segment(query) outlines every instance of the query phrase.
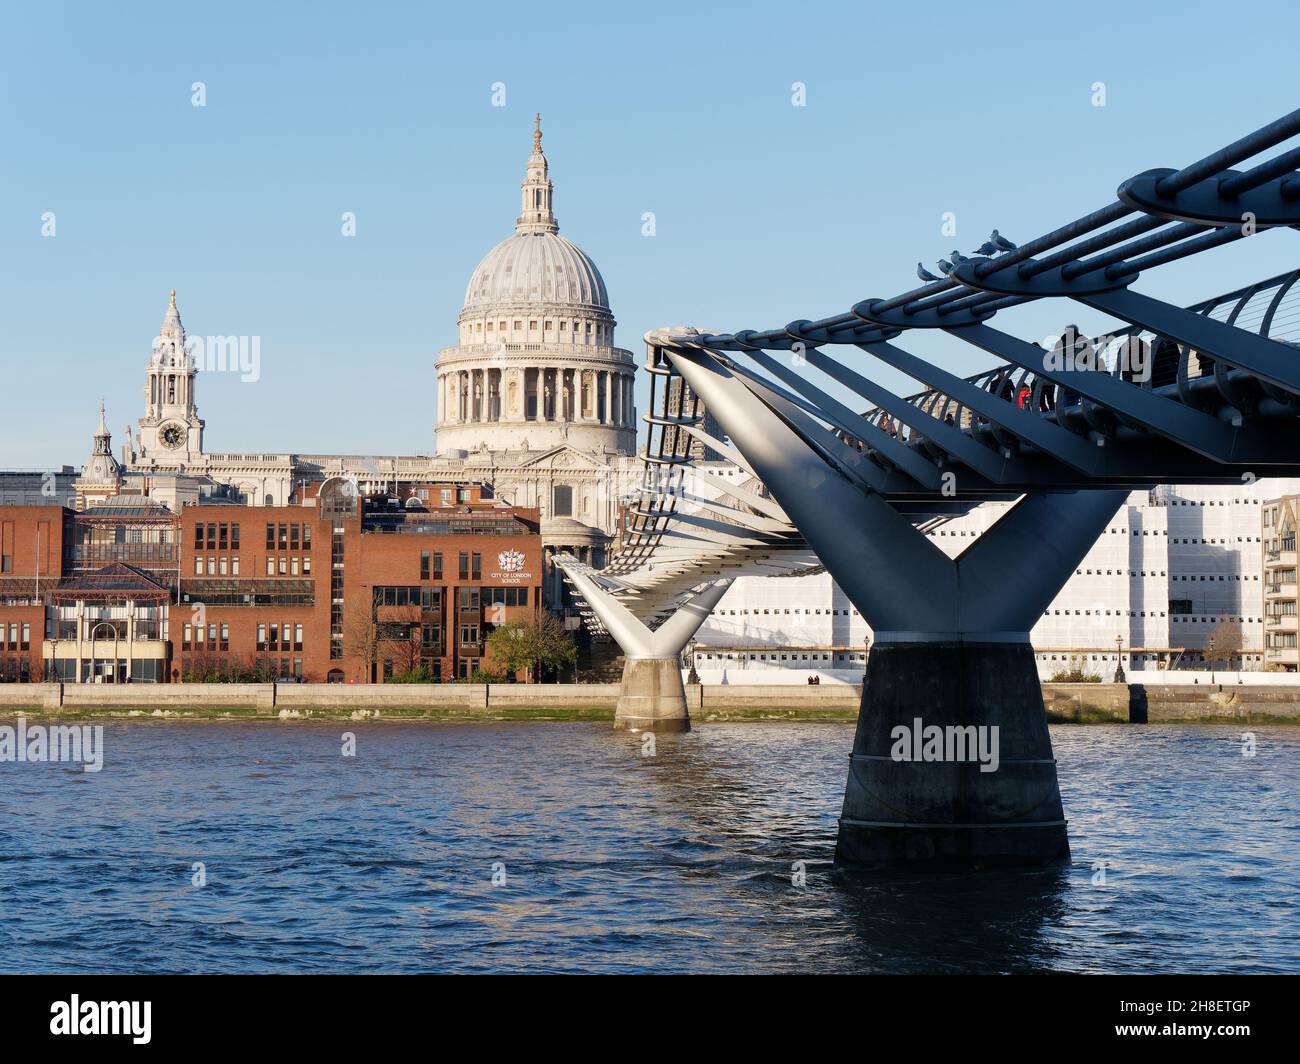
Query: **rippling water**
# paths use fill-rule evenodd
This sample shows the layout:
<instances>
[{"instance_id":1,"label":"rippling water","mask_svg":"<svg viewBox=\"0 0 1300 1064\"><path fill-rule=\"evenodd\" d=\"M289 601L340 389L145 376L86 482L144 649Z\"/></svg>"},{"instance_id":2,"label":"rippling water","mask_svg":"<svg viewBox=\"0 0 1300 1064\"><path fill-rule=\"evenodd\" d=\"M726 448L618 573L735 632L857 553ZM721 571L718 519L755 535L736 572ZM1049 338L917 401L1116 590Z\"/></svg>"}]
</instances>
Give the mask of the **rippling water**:
<instances>
[{"instance_id":1,"label":"rippling water","mask_svg":"<svg viewBox=\"0 0 1300 1064\"><path fill-rule=\"evenodd\" d=\"M209 972L624 971L1300 971L1300 896L1295 861L1300 835L1300 729L1257 727L1258 756L1242 757L1239 727L1057 727L1053 733L1074 854L1073 867L1046 873L949 876L832 875L830 862L853 730L848 724L725 724L658 739L657 757L641 757L641 740L599 723L278 724L135 722L106 726L104 771L90 775L68 765L0 764L0 968L11 971ZM356 733L357 757L340 757L341 733ZM790 883L795 861L806 861L807 886ZM207 885L191 886L193 862L205 864ZM1097 861L1108 862L1105 887L1092 884ZM492 885L497 861L506 883Z\"/></svg>"}]
</instances>

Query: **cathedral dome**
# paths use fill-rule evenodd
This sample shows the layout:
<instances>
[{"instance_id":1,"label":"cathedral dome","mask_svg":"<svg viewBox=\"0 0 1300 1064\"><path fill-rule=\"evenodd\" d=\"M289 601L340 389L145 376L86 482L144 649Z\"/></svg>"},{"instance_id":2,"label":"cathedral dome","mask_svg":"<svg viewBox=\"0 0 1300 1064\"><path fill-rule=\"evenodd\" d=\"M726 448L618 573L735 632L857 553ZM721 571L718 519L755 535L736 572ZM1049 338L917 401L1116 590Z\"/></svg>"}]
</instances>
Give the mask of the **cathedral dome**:
<instances>
[{"instance_id":1,"label":"cathedral dome","mask_svg":"<svg viewBox=\"0 0 1300 1064\"><path fill-rule=\"evenodd\" d=\"M591 258L570 241L553 231L533 231L514 234L494 247L481 261L470 279L463 307L467 311L503 304L548 303L568 304L609 310L609 301L604 281Z\"/></svg>"},{"instance_id":2,"label":"cathedral dome","mask_svg":"<svg viewBox=\"0 0 1300 1064\"><path fill-rule=\"evenodd\" d=\"M439 454L467 452L547 452L562 446L595 454L630 454L635 448L636 417L633 397L636 363L631 353L614 345L615 321L605 283L592 258L561 234L553 209L554 191L537 116L513 234L493 247L473 270L457 322L459 344L441 351L436 364Z\"/></svg>"}]
</instances>

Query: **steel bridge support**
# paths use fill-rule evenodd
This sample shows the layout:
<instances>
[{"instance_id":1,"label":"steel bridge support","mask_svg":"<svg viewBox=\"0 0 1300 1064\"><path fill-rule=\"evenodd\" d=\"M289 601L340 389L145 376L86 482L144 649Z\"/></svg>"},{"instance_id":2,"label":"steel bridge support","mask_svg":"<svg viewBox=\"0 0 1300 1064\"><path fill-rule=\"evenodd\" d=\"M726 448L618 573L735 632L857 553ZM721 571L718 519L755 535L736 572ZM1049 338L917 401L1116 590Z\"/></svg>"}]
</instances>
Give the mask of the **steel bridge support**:
<instances>
[{"instance_id":1,"label":"steel bridge support","mask_svg":"<svg viewBox=\"0 0 1300 1064\"><path fill-rule=\"evenodd\" d=\"M615 728L633 731L684 732L691 728L681 669L681 653L730 586L730 578L718 579L692 594L657 628L652 630L611 593L601 587L589 574L574 567L566 567L567 577L624 652L625 663L614 723Z\"/></svg>"},{"instance_id":2,"label":"steel bridge support","mask_svg":"<svg viewBox=\"0 0 1300 1064\"><path fill-rule=\"evenodd\" d=\"M960 556L950 559L878 494L851 478L851 467L837 462L822 426L773 409L709 353L669 349L669 359L752 466L874 631L837 840L835 864L851 868L914 866L932 869L1051 864L1069 859L1069 847L1056 770L1029 632L1128 495L1122 489L1025 496Z\"/></svg>"}]
</instances>

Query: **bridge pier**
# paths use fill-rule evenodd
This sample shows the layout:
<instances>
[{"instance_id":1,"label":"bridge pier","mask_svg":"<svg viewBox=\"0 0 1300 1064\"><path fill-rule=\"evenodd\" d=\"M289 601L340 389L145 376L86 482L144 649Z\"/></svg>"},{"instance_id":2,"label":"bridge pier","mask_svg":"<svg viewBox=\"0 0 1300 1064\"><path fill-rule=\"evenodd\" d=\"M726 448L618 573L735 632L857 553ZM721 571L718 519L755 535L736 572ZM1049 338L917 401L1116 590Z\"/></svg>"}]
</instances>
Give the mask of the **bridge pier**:
<instances>
[{"instance_id":1,"label":"bridge pier","mask_svg":"<svg viewBox=\"0 0 1300 1064\"><path fill-rule=\"evenodd\" d=\"M939 869L1052 864L1069 858L1066 826L1029 632L1123 502L1128 492L1110 489L1024 496L959 556L950 558L878 494L851 477L853 449L789 403L778 414L708 352L667 349L668 359L713 414L874 632L836 849L835 865L848 868L899 866Z\"/></svg>"},{"instance_id":2,"label":"bridge pier","mask_svg":"<svg viewBox=\"0 0 1300 1064\"><path fill-rule=\"evenodd\" d=\"M685 732L691 728L679 656L668 658L630 658L626 659L614 721L614 729L634 731Z\"/></svg>"},{"instance_id":3,"label":"bridge pier","mask_svg":"<svg viewBox=\"0 0 1300 1064\"><path fill-rule=\"evenodd\" d=\"M561 558L556 562L564 568L567 577L624 652L625 666L613 724L616 729L633 731L684 732L690 729L689 712L681 673L680 654L730 586L730 579L714 579L689 594L660 626L653 630L592 578L591 574Z\"/></svg>"},{"instance_id":4,"label":"bridge pier","mask_svg":"<svg viewBox=\"0 0 1300 1064\"><path fill-rule=\"evenodd\" d=\"M837 867L916 867L938 870L1050 864L1067 860L1070 852L1054 760L1032 648L1027 642L944 641L876 643L871 650L849 770L835 854Z\"/></svg>"}]
</instances>

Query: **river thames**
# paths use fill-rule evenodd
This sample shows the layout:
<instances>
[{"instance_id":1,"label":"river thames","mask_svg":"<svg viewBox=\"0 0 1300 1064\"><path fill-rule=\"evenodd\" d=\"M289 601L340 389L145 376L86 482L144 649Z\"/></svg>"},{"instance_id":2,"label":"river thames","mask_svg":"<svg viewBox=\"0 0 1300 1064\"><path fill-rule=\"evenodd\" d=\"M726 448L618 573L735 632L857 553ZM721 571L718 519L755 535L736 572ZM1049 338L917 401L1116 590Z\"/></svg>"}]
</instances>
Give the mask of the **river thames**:
<instances>
[{"instance_id":1,"label":"river thames","mask_svg":"<svg viewBox=\"0 0 1300 1064\"><path fill-rule=\"evenodd\" d=\"M1243 757L1242 726L1068 726L1052 728L1073 852L1072 866L1048 873L845 876L830 866L853 729L850 724L704 724L685 736L658 736L655 756L643 756L643 740L598 723L130 723L105 725L103 771L88 774L69 764L0 764L0 797L7 827L0 839L0 956L10 972L1024 972L1300 972L1300 728L1254 726L1256 756ZM356 757L341 756L344 731L356 736Z\"/></svg>"}]
</instances>

